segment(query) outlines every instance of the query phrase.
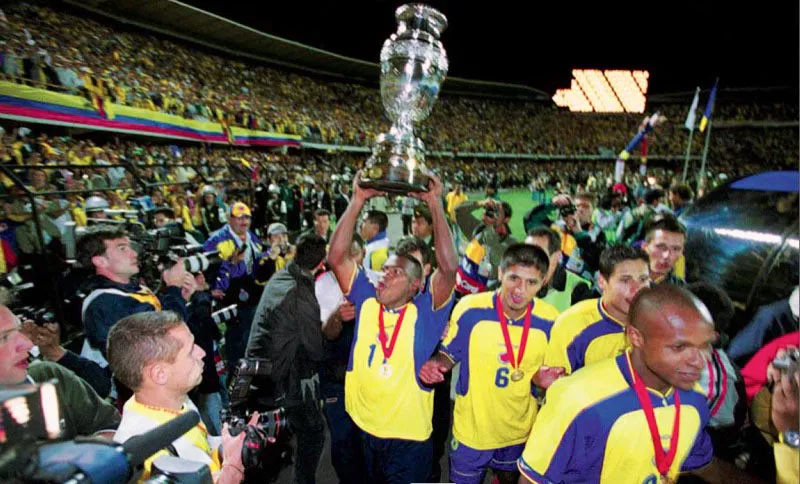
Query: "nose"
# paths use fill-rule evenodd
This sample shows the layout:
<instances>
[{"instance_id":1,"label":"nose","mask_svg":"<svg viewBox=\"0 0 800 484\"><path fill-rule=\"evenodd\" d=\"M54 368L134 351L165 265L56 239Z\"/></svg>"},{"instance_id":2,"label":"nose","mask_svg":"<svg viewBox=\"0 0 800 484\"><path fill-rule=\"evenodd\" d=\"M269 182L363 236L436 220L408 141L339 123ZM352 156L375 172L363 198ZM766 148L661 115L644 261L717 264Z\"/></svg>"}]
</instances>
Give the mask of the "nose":
<instances>
[{"instance_id":1,"label":"nose","mask_svg":"<svg viewBox=\"0 0 800 484\"><path fill-rule=\"evenodd\" d=\"M199 355L199 359L201 359L205 357L206 355L206 353L202 348L195 344L195 347L198 351Z\"/></svg>"},{"instance_id":2,"label":"nose","mask_svg":"<svg viewBox=\"0 0 800 484\"><path fill-rule=\"evenodd\" d=\"M704 367L705 363L705 357L703 351L699 349L695 348L690 352L686 362L689 366L698 371L702 371Z\"/></svg>"},{"instance_id":3,"label":"nose","mask_svg":"<svg viewBox=\"0 0 800 484\"><path fill-rule=\"evenodd\" d=\"M18 352L22 353L23 352L27 352L34 346L32 342L25 334L19 333Z\"/></svg>"}]
</instances>

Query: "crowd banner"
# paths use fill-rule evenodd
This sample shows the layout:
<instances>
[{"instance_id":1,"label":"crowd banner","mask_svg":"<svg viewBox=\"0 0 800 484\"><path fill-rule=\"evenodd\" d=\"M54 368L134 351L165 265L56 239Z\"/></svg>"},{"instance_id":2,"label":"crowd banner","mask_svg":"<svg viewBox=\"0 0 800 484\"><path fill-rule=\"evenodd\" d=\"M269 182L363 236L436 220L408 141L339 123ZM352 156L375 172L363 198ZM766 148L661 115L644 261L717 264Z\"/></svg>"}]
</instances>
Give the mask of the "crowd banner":
<instances>
[{"instance_id":1,"label":"crowd banner","mask_svg":"<svg viewBox=\"0 0 800 484\"><path fill-rule=\"evenodd\" d=\"M84 97L27 86L0 80L0 119L10 119L19 121L84 128L217 144L231 144L230 140L221 124L209 121L189 119L170 114L105 102L104 109L97 109L97 105ZM243 129L233 127L232 143L237 146L300 146L300 136Z\"/></svg>"}]
</instances>

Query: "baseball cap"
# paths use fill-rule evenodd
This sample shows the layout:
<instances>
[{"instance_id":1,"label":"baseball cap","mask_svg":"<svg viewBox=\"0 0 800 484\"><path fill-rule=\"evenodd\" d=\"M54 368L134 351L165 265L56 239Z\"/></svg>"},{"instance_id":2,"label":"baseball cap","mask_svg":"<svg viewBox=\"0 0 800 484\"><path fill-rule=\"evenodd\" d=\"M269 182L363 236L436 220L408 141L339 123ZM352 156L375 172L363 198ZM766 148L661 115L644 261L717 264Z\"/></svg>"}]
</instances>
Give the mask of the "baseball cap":
<instances>
[{"instance_id":1,"label":"baseball cap","mask_svg":"<svg viewBox=\"0 0 800 484\"><path fill-rule=\"evenodd\" d=\"M425 219L429 225L432 225L432 216L430 210L425 205L420 205L415 208L414 213L414 218L420 218L420 217Z\"/></svg>"},{"instance_id":2,"label":"baseball cap","mask_svg":"<svg viewBox=\"0 0 800 484\"><path fill-rule=\"evenodd\" d=\"M251 216L251 211L249 207L245 204L241 202L237 202L232 205L230 212L231 216L234 217Z\"/></svg>"},{"instance_id":3,"label":"baseball cap","mask_svg":"<svg viewBox=\"0 0 800 484\"><path fill-rule=\"evenodd\" d=\"M287 234L288 231L285 225L281 223L273 223L268 226L267 233L270 236L274 235Z\"/></svg>"}]
</instances>

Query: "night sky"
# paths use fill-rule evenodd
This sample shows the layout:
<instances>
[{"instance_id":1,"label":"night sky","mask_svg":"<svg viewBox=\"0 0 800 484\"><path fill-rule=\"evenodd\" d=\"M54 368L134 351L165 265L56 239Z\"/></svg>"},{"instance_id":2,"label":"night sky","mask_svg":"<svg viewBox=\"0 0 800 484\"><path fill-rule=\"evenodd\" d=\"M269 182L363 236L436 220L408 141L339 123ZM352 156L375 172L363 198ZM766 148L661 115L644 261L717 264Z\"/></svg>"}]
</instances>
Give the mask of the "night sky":
<instances>
[{"instance_id":1,"label":"night sky","mask_svg":"<svg viewBox=\"0 0 800 484\"><path fill-rule=\"evenodd\" d=\"M695 86L710 87L717 75L721 78L721 87L798 86L799 55L798 1L758 2L723 2L671 0L655 2L639 1L545 2L533 0L514 2L489 1L473 2L451 0L427 2L447 15L450 25L441 38L450 58L450 76L524 84L552 94L559 87L569 88L572 68L613 68L650 70L650 94L692 90ZM306 2L294 0L263 2L263 14L239 7L240 2L184 0L190 4L271 34L344 55L376 62L383 42L395 29L394 9L405 2L394 0Z\"/></svg>"}]
</instances>

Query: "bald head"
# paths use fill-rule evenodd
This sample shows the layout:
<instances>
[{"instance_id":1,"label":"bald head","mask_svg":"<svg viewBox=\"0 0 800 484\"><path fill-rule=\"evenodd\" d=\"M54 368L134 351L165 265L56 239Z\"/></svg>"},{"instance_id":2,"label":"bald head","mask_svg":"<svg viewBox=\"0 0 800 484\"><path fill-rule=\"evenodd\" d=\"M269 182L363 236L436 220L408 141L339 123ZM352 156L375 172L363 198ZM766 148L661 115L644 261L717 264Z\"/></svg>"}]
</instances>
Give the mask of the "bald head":
<instances>
[{"instance_id":1,"label":"bald head","mask_svg":"<svg viewBox=\"0 0 800 484\"><path fill-rule=\"evenodd\" d=\"M642 289L635 297L631 304L629 315L631 325L644 333L655 325L675 325L679 320L684 322L690 320L710 324L713 328L713 320L706 306L688 290L671 284L662 284L654 287Z\"/></svg>"},{"instance_id":2,"label":"bald head","mask_svg":"<svg viewBox=\"0 0 800 484\"><path fill-rule=\"evenodd\" d=\"M627 334L630 342L633 347L632 362L636 370L650 387L660 391L672 386L687 390L691 389L699 379L716 335L710 313L700 300L685 289L669 284L663 284L655 287L642 289L635 297L630 308Z\"/></svg>"}]
</instances>

